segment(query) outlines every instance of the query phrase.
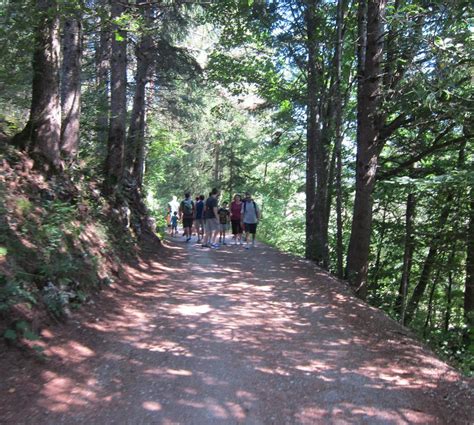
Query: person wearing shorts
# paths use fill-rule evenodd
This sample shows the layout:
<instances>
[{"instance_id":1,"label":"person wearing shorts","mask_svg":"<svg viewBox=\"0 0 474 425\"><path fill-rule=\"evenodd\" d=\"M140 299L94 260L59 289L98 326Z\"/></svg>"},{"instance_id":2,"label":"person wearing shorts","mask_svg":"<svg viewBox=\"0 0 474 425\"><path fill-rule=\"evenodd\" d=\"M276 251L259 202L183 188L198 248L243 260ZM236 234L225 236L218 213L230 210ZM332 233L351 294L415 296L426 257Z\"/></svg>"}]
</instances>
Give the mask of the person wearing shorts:
<instances>
[{"instance_id":1,"label":"person wearing shorts","mask_svg":"<svg viewBox=\"0 0 474 425\"><path fill-rule=\"evenodd\" d=\"M181 201L179 210L183 225L184 230L184 234L186 237L186 242L190 242L192 235L192 228L195 212L195 205L193 201L189 192L185 192L185 200Z\"/></svg>"},{"instance_id":2,"label":"person wearing shorts","mask_svg":"<svg viewBox=\"0 0 474 425\"><path fill-rule=\"evenodd\" d=\"M204 202L205 198L204 195L200 195L197 202L196 203L196 209L195 226L197 234L198 239L197 243L200 243L201 241L204 237L205 223L204 214Z\"/></svg>"},{"instance_id":3,"label":"person wearing shorts","mask_svg":"<svg viewBox=\"0 0 474 425\"><path fill-rule=\"evenodd\" d=\"M178 234L178 213L176 210L171 218L171 236L177 236Z\"/></svg>"},{"instance_id":4,"label":"person wearing shorts","mask_svg":"<svg viewBox=\"0 0 474 425\"><path fill-rule=\"evenodd\" d=\"M225 237L227 232L229 228L230 215L228 207L228 202L224 202L221 207L218 211L219 221L219 243L226 245Z\"/></svg>"},{"instance_id":5,"label":"person wearing shorts","mask_svg":"<svg viewBox=\"0 0 474 425\"><path fill-rule=\"evenodd\" d=\"M241 197L239 194L235 194L230 206L230 215L232 230L233 238L233 244L238 244L236 243L242 244L242 236L243 230L242 232L241 217L241 210L242 204Z\"/></svg>"},{"instance_id":6,"label":"person wearing shorts","mask_svg":"<svg viewBox=\"0 0 474 425\"><path fill-rule=\"evenodd\" d=\"M246 192L244 201L242 203L241 212L241 216L244 227L244 230L246 234L246 244L245 248L248 249L250 248L249 243L249 234L252 235L252 239L251 246L254 247L255 245L255 240L257 225L258 221L260 217L260 212L256 203L251 197L251 193Z\"/></svg>"},{"instance_id":7,"label":"person wearing shorts","mask_svg":"<svg viewBox=\"0 0 474 425\"><path fill-rule=\"evenodd\" d=\"M204 220L205 218L205 232L202 247L218 248L220 246L216 242L217 235L219 231L218 202L218 191L215 187L211 192L205 203Z\"/></svg>"}]
</instances>

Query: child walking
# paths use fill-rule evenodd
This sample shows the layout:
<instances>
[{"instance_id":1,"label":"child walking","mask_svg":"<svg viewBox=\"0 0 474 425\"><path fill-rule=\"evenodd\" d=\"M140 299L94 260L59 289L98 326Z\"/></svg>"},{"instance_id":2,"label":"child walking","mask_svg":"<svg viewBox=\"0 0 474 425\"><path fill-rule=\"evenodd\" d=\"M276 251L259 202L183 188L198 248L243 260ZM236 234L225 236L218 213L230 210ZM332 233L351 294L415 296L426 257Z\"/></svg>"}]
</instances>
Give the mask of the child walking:
<instances>
[{"instance_id":1,"label":"child walking","mask_svg":"<svg viewBox=\"0 0 474 425\"><path fill-rule=\"evenodd\" d=\"M178 213L179 212L175 211L172 216L171 219L171 236L173 237L178 235L178 227L177 229L178 223Z\"/></svg>"},{"instance_id":2,"label":"child walking","mask_svg":"<svg viewBox=\"0 0 474 425\"><path fill-rule=\"evenodd\" d=\"M224 202L220 209L218 210L219 222L219 228L220 232L219 239L219 243L226 245L225 239L226 233L229 227L230 215L230 213L228 207L228 202Z\"/></svg>"}]
</instances>

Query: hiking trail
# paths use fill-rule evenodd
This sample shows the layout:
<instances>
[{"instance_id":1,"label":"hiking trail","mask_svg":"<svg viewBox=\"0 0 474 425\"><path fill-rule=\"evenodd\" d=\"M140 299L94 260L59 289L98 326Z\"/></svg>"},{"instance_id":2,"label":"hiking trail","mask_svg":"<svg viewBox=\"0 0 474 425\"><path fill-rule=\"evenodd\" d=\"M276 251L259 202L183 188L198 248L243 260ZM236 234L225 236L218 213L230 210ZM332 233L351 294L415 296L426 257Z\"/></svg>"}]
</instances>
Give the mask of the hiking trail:
<instances>
[{"instance_id":1,"label":"hiking trail","mask_svg":"<svg viewBox=\"0 0 474 425\"><path fill-rule=\"evenodd\" d=\"M21 357L9 350L0 354L0 397L2 404L0 424L246 424L250 425L271 424L467 424L474 420L473 386L382 312L354 298L345 285L307 261L279 252L260 243L251 251L228 245L218 250L203 249L198 245L178 239L165 241L165 247L142 258L137 264L125 266L124 278L73 315L68 323L45 329L42 336L48 341L45 361Z\"/></svg>"}]
</instances>

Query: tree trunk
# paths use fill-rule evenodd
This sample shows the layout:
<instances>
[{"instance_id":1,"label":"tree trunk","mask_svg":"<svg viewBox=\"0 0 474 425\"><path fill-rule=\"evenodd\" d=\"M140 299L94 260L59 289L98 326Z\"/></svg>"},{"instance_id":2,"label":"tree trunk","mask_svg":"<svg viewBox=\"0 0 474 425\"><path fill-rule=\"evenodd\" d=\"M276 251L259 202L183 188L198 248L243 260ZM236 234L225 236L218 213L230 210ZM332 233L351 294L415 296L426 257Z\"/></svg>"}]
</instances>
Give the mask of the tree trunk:
<instances>
[{"instance_id":1,"label":"tree trunk","mask_svg":"<svg viewBox=\"0 0 474 425\"><path fill-rule=\"evenodd\" d=\"M215 144L214 155L214 163L213 182L213 186L218 188L219 184L219 176L220 156L220 142L218 139Z\"/></svg>"},{"instance_id":2,"label":"tree trunk","mask_svg":"<svg viewBox=\"0 0 474 425\"><path fill-rule=\"evenodd\" d=\"M145 156L146 158L145 149L145 138L146 108L143 114L140 119L139 128L138 134L139 134L138 140L139 142L137 148L138 152L133 165L132 176L135 180L139 189L143 188L142 187L145 168Z\"/></svg>"},{"instance_id":3,"label":"tree trunk","mask_svg":"<svg viewBox=\"0 0 474 425\"><path fill-rule=\"evenodd\" d=\"M441 243L441 236L452 208L452 204L454 197L453 193L451 190L447 195L443 205L437 225L435 228L436 233L431 242L428 254L425 260L420 278L408 303L406 311L405 323L409 324L413 318L415 312L427 286ZM465 150L466 142L464 142L459 151L457 163L457 169L461 169L465 161Z\"/></svg>"},{"instance_id":4,"label":"tree trunk","mask_svg":"<svg viewBox=\"0 0 474 425\"><path fill-rule=\"evenodd\" d=\"M316 141L315 149L316 165L316 194L314 202L314 235L313 240L314 244L313 257L312 259L323 268L327 269L329 264L328 229L329 218L327 214L328 192L328 162L329 164L328 152L329 148L328 144L329 138L327 133L323 138L320 131Z\"/></svg>"},{"instance_id":5,"label":"tree trunk","mask_svg":"<svg viewBox=\"0 0 474 425\"><path fill-rule=\"evenodd\" d=\"M470 197L469 222L467 233L467 243L466 250L467 248L466 269L465 287L464 302L464 316L468 331L474 329L474 187L471 187L469 195Z\"/></svg>"},{"instance_id":6,"label":"tree trunk","mask_svg":"<svg viewBox=\"0 0 474 425\"><path fill-rule=\"evenodd\" d=\"M409 286L413 256L415 246L414 229L414 225L416 202L415 194L410 193L407 198L405 220L405 238L403 262L402 271L402 275L399 288L399 292L394 307L395 312L399 314L401 323L405 324L405 315L406 299Z\"/></svg>"},{"instance_id":7,"label":"tree trunk","mask_svg":"<svg viewBox=\"0 0 474 425\"><path fill-rule=\"evenodd\" d=\"M95 59L96 63L96 88L97 102L96 129L97 139L100 145L104 147L107 142L108 136L109 112L109 82L108 80L110 68L111 48L111 31L108 22L110 18L107 16L101 18L99 38L97 42L96 55ZM106 15L106 10L109 0L100 0L99 4L104 9L103 14Z\"/></svg>"},{"instance_id":8,"label":"tree trunk","mask_svg":"<svg viewBox=\"0 0 474 425\"><path fill-rule=\"evenodd\" d=\"M307 49L308 53L307 74L307 138L306 161L306 226L305 257L309 259L315 259L315 240L314 242L315 228L316 198L315 194L316 184L316 146L317 142L320 137L320 113L318 107L317 90L318 92L318 73L316 53L316 24L315 13L316 1L310 1L307 7L305 16L307 31Z\"/></svg>"},{"instance_id":9,"label":"tree trunk","mask_svg":"<svg viewBox=\"0 0 474 425\"><path fill-rule=\"evenodd\" d=\"M428 304L428 310L423 329L423 336L426 337L428 327L432 320L433 306L434 295L441 271L441 269L439 269L433 281L430 292Z\"/></svg>"},{"instance_id":10,"label":"tree trunk","mask_svg":"<svg viewBox=\"0 0 474 425\"><path fill-rule=\"evenodd\" d=\"M81 16L72 16L67 18L64 24L63 45L62 83L61 90L62 123L61 134L61 151L64 157L71 159L77 155L79 142L80 120L81 82L80 76L81 70L82 42L82 27Z\"/></svg>"},{"instance_id":11,"label":"tree trunk","mask_svg":"<svg viewBox=\"0 0 474 425\"><path fill-rule=\"evenodd\" d=\"M142 150L143 152L146 103L146 88L148 77L150 67L152 63L152 39L150 35L145 33L136 49L137 65L135 84L135 91L126 148L125 165L125 173L131 175L138 181L139 166L141 153ZM150 18L151 8L148 7L143 11L145 22Z\"/></svg>"},{"instance_id":12,"label":"tree trunk","mask_svg":"<svg viewBox=\"0 0 474 425\"><path fill-rule=\"evenodd\" d=\"M377 251L376 258L374 266L374 274L371 282L369 286L369 291L372 292L378 288L379 272L381 268L380 263L381 263L382 253L385 241L387 208L383 205L383 213L379 240L377 244Z\"/></svg>"},{"instance_id":13,"label":"tree trunk","mask_svg":"<svg viewBox=\"0 0 474 425\"><path fill-rule=\"evenodd\" d=\"M35 4L38 17L37 26L35 30L35 46L33 58L33 70L32 97L29 121L22 132L14 136L13 143L22 149L27 149L34 155L39 157L39 162L44 164L47 169L58 170L62 168L60 157L60 144L61 116L59 86L59 62L60 52L59 19L58 8L56 0L37 0Z\"/></svg>"},{"instance_id":14,"label":"tree trunk","mask_svg":"<svg viewBox=\"0 0 474 425\"><path fill-rule=\"evenodd\" d=\"M110 192L117 184L122 176L124 155L124 151L126 132L126 96L127 74L127 35L125 31L115 24L113 28L115 35L112 39L111 93L111 104L110 109L111 113L109 130L107 155L105 168L106 180L106 192ZM118 19L126 10L124 3L119 0L113 0L111 12L112 21Z\"/></svg>"},{"instance_id":15,"label":"tree trunk","mask_svg":"<svg viewBox=\"0 0 474 425\"><path fill-rule=\"evenodd\" d=\"M367 276L372 220L372 198L379 156L383 146L380 134L382 126L382 120L380 108L382 100L381 87L382 89L381 67L383 56L383 28L386 0L369 0L367 6L367 48L365 54L364 66L359 66L359 76L358 111L357 155L356 164L356 190L346 272L349 283L359 297L365 300L367 293ZM363 14L361 11L359 25L363 25ZM359 8L364 8L365 2L361 0ZM363 58L365 52L360 52L359 61ZM360 27L359 31L362 35L365 31ZM359 40L360 44L364 40Z\"/></svg>"},{"instance_id":16,"label":"tree trunk","mask_svg":"<svg viewBox=\"0 0 474 425\"><path fill-rule=\"evenodd\" d=\"M405 317L405 324L409 324L411 321L428 284L430 279L431 273L435 264L441 241L440 236L445 226L452 207L453 195L451 191L447 196L436 227L436 234L431 242L429 250L426 258L423 267L419 280L407 305Z\"/></svg>"},{"instance_id":17,"label":"tree trunk","mask_svg":"<svg viewBox=\"0 0 474 425\"><path fill-rule=\"evenodd\" d=\"M444 324L444 330L448 333L451 316L452 304L453 273L453 270L455 262L456 248L457 248L455 242L452 246L451 253L449 258L447 267L448 271L448 285L446 289L446 308Z\"/></svg>"},{"instance_id":18,"label":"tree trunk","mask_svg":"<svg viewBox=\"0 0 474 425\"><path fill-rule=\"evenodd\" d=\"M335 81L336 86L335 89L335 156L336 160L335 169L336 205L336 263L337 276L342 279L343 277L343 234L342 211L343 200L342 185L342 136L342 92L341 88L342 70L343 32L344 17L347 6L347 1L338 0L336 24L337 25L336 36L335 67L336 76Z\"/></svg>"}]
</instances>

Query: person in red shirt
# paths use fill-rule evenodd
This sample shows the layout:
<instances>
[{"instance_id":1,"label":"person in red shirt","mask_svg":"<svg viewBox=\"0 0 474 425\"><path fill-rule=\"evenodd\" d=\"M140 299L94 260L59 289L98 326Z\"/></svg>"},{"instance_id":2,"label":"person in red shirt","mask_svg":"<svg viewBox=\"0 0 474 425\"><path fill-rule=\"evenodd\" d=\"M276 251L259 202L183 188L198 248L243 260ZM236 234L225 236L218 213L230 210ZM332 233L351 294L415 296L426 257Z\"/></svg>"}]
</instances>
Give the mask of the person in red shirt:
<instances>
[{"instance_id":1,"label":"person in red shirt","mask_svg":"<svg viewBox=\"0 0 474 425\"><path fill-rule=\"evenodd\" d=\"M238 243L241 245L242 243L242 236L243 230L241 224L241 208L242 206L241 197L239 194L235 194L230 206L230 216L232 228L233 240L234 245Z\"/></svg>"}]
</instances>

